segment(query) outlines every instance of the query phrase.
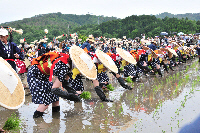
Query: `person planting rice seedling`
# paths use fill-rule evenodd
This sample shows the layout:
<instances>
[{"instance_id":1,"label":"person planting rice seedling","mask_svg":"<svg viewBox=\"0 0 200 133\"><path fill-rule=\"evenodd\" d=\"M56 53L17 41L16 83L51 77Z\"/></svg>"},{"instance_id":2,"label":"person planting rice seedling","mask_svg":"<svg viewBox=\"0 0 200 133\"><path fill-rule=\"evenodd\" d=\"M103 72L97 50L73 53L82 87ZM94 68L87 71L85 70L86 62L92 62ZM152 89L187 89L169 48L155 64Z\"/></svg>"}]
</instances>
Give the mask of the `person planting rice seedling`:
<instances>
[{"instance_id":1,"label":"person planting rice seedling","mask_svg":"<svg viewBox=\"0 0 200 133\"><path fill-rule=\"evenodd\" d=\"M30 88L32 97L32 101L36 104L40 104L34 113L33 117L35 118L43 116L44 112L52 102L52 112L58 112L60 111L59 100L59 96L66 99L74 101L80 101L80 97L79 99L78 94L76 96L76 91L67 84L69 83L65 81L69 79L69 76L67 75L70 71L70 58L68 54L58 54L54 52L51 52L34 59L32 63L32 67L30 68L27 76L27 80ZM59 88L62 83L63 81L63 87L70 91L75 93L68 93L64 91ZM57 76L54 83L52 85L52 77L53 75ZM49 67L46 67L51 63L54 61L54 62L49 69Z\"/></svg>"}]
</instances>

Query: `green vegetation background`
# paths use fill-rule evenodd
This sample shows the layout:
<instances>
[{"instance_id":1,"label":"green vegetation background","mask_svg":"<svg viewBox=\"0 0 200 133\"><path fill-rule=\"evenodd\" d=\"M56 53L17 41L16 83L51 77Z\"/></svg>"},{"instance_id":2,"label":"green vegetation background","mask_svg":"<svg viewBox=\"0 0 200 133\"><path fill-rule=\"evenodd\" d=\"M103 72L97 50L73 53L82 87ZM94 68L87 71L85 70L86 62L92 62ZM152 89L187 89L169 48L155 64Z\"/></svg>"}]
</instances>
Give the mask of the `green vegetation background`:
<instances>
[{"instance_id":1,"label":"green vegetation background","mask_svg":"<svg viewBox=\"0 0 200 133\"><path fill-rule=\"evenodd\" d=\"M124 19L119 19L115 17L109 17L90 15L91 14L82 15L64 14L60 13L53 13L37 15L33 17L29 18L25 18L25 19L1 24L1 26L9 26L13 28L19 29L23 29L23 35L20 35L14 32L14 42L18 44L21 38L25 38L28 43L35 41L33 40L38 40L43 38L45 34L43 29L48 29L49 33L47 34L47 38L49 38L48 42L52 41L53 37L55 37L64 34L68 34L68 29L70 34L77 32L81 38L86 38L89 34L93 34L95 38L96 37L103 36L110 38L121 38L126 35L128 39L129 38L141 37L141 34L145 33L146 37L150 37L159 36L160 32L166 32L170 33L177 32L183 32L187 34L193 33L192 34L200 32L200 14L195 14L177 15L173 15L169 13L165 13L154 16L155 15L144 15L138 16L134 15L127 17ZM197 18L195 20L191 20L187 18ZM58 40L60 41L64 40L64 37ZM170 17L164 17L164 15L168 15ZM186 18L181 18L185 16ZM67 28L69 24L69 29Z\"/></svg>"}]
</instances>

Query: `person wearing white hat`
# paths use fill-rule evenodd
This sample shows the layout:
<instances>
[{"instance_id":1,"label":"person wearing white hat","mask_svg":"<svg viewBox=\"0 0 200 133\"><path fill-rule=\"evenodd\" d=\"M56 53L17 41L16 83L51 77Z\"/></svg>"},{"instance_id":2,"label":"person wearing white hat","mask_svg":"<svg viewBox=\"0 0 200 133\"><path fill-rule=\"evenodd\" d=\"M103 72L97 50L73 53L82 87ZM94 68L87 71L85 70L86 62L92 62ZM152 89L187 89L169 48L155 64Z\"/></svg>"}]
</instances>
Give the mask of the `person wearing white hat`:
<instances>
[{"instance_id":1,"label":"person wearing white hat","mask_svg":"<svg viewBox=\"0 0 200 133\"><path fill-rule=\"evenodd\" d=\"M18 58L19 59L24 59L24 57L20 50L14 42L11 42L7 40L9 35L8 36L8 31L5 29L1 28L0 31L0 57L1 57L7 61L12 67L16 72L16 65L14 61L14 60Z\"/></svg>"}]
</instances>

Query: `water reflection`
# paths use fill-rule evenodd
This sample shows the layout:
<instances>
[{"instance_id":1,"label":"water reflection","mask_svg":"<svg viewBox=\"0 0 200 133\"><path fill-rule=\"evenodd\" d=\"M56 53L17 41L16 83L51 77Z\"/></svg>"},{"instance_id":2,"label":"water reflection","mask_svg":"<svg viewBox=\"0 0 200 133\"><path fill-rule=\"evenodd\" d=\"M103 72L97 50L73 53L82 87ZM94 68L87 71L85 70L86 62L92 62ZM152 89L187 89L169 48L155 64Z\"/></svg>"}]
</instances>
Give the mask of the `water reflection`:
<instances>
[{"instance_id":1,"label":"water reflection","mask_svg":"<svg viewBox=\"0 0 200 133\"><path fill-rule=\"evenodd\" d=\"M151 75L147 77L143 76L138 80L140 81L134 83L133 90L125 90L118 84L116 79L110 74L110 81L116 89L113 91L105 94L115 102L111 103L101 102L96 94L90 81L84 80L84 86L86 86L86 91L90 91L92 94L92 100L83 100L78 103L71 102L66 100L60 99L61 109L60 113L52 113L51 105L50 105L43 118L39 118L35 119L32 118L33 113L37 106L31 102L31 96L26 96L26 100L24 105L20 109L16 110L8 110L0 107L0 128L4 124L8 117L14 112L19 116L23 123L23 127L22 132L51 132L53 133L60 132L114 132L125 131L132 126L136 125L145 119L150 119L146 117L149 115L152 119L152 114L156 114L161 112L156 112L157 109L162 108L162 104L168 101L172 101L178 97L182 94L186 84L186 80L183 80L185 76L185 72L181 73L181 71L186 69L186 64L179 67L176 67L175 71L165 75L161 78L156 75ZM192 73L191 80L195 78L198 74L194 72L189 70L188 73ZM191 65L194 61L187 64L187 65ZM181 84L178 88L176 87Z\"/></svg>"}]
</instances>

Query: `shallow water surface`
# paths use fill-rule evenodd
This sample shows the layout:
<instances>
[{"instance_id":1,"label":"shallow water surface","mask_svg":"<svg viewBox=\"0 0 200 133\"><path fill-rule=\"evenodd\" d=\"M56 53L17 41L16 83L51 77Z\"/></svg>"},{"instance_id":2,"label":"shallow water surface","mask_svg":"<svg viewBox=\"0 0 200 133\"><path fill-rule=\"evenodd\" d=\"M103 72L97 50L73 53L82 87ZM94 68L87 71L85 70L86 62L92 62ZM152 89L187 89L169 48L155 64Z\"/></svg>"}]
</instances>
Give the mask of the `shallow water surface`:
<instances>
[{"instance_id":1,"label":"shallow water surface","mask_svg":"<svg viewBox=\"0 0 200 133\"><path fill-rule=\"evenodd\" d=\"M116 79L111 75L109 75L111 84L116 88L115 90L106 94L111 99L115 101L111 103L101 102L96 94L90 81L83 79L86 92L89 91L92 93L92 100L83 100L78 103L71 102L60 98L61 112L52 114L51 104L43 117L34 119L32 116L37 107L38 106L31 102L31 96L26 96L25 104L17 110L8 110L0 106L0 126L1 128L9 116L10 117L14 111L22 121L22 128L21 132L26 132L30 133L35 132L50 132L54 133L61 132L59 133L82 132L91 133L98 132L125 132L123 133L132 132L150 132L154 133L169 132L178 132L184 125L193 121L200 113L199 109L200 105L199 99L200 93L199 83L200 79L199 74L199 63L195 59L179 66L174 67L175 71L170 71L170 73L163 72L164 77L160 77L157 75L141 76L139 80L129 85L133 86L133 90L125 90L118 84Z\"/></svg>"}]
</instances>

